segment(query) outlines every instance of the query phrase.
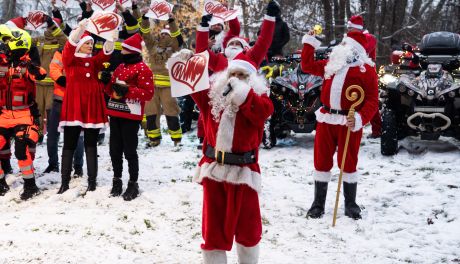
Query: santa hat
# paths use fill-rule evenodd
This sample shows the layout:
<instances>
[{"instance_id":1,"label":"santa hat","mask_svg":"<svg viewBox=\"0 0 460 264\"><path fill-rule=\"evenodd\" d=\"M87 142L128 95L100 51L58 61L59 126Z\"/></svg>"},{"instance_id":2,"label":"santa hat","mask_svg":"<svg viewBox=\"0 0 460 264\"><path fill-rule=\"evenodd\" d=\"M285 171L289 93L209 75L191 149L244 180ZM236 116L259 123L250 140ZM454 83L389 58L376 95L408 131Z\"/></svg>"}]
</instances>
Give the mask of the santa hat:
<instances>
[{"instance_id":1,"label":"santa hat","mask_svg":"<svg viewBox=\"0 0 460 264\"><path fill-rule=\"evenodd\" d=\"M165 33L169 35L171 35L170 28L169 30L169 25L165 25L165 26L160 32L160 34Z\"/></svg>"},{"instance_id":2,"label":"santa hat","mask_svg":"<svg viewBox=\"0 0 460 264\"><path fill-rule=\"evenodd\" d=\"M366 54L366 50L365 47L367 47L367 41L365 36L362 32L358 31L354 31L346 34L346 36L342 41L345 45L349 45L354 48L354 49L360 53L362 53Z\"/></svg>"},{"instance_id":3,"label":"santa hat","mask_svg":"<svg viewBox=\"0 0 460 264\"><path fill-rule=\"evenodd\" d=\"M21 17L17 17L10 20L5 23L8 27L13 28L15 28L24 29L26 24L27 23L25 18Z\"/></svg>"},{"instance_id":4,"label":"santa hat","mask_svg":"<svg viewBox=\"0 0 460 264\"><path fill-rule=\"evenodd\" d=\"M76 52L78 53L81 47L85 42L89 41L93 41L94 44L94 40L89 33L85 32L81 37L77 44L76 48Z\"/></svg>"},{"instance_id":5,"label":"santa hat","mask_svg":"<svg viewBox=\"0 0 460 264\"><path fill-rule=\"evenodd\" d=\"M359 15L355 15L354 17L353 15L347 23L347 27L349 28L353 28L361 30L365 29L364 28L363 18Z\"/></svg>"},{"instance_id":6,"label":"santa hat","mask_svg":"<svg viewBox=\"0 0 460 264\"><path fill-rule=\"evenodd\" d=\"M140 34L138 33L135 34L124 41L123 41L122 45L123 49L127 50L131 52L135 52L140 53L142 52L142 46L145 45L145 44Z\"/></svg>"},{"instance_id":7,"label":"santa hat","mask_svg":"<svg viewBox=\"0 0 460 264\"><path fill-rule=\"evenodd\" d=\"M228 72L231 73L235 71L239 71L244 72L250 75L257 72L257 67L256 63L249 58L245 53L242 52L237 55L236 55L234 59L229 62L228 68Z\"/></svg>"},{"instance_id":8,"label":"santa hat","mask_svg":"<svg viewBox=\"0 0 460 264\"><path fill-rule=\"evenodd\" d=\"M236 41L240 42L243 47L243 49L250 48L249 41L247 38L243 38L238 36L236 36L231 38L225 43L223 43L225 48L228 47L228 44L234 41Z\"/></svg>"}]
</instances>

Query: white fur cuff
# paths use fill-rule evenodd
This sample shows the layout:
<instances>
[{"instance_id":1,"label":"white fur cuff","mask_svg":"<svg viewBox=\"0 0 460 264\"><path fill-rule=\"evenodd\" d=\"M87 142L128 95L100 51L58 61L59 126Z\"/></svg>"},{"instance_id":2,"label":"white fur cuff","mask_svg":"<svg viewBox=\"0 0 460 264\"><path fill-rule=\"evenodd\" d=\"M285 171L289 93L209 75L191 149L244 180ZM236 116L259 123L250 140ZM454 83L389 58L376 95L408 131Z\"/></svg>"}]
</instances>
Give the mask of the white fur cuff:
<instances>
[{"instance_id":1,"label":"white fur cuff","mask_svg":"<svg viewBox=\"0 0 460 264\"><path fill-rule=\"evenodd\" d=\"M106 41L103 46L103 51L105 55L109 55L113 53L114 49L114 42L112 41Z\"/></svg>"},{"instance_id":2,"label":"white fur cuff","mask_svg":"<svg viewBox=\"0 0 460 264\"><path fill-rule=\"evenodd\" d=\"M329 182L331 179L331 172L329 171L327 172L314 170L313 175L315 181L322 182Z\"/></svg>"},{"instance_id":3,"label":"white fur cuff","mask_svg":"<svg viewBox=\"0 0 460 264\"><path fill-rule=\"evenodd\" d=\"M306 34L305 34L302 39L302 43L311 45L314 49L317 49L321 44L322 43L313 36Z\"/></svg>"},{"instance_id":4,"label":"white fur cuff","mask_svg":"<svg viewBox=\"0 0 460 264\"><path fill-rule=\"evenodd\" d=\"M352 128L352 132L356 132L360 130L363 126L361 115L357 112L356 111L354 115L355 119L355 125L353 129Z\"/></svg>"},{"instance_id":5,"label":"white fur cuff","mask_svg":"<svg viewBox=\"0 0 460 264\"><path fill-rule=\"evenodd\" d=\"M343 176L343 182L350 183L357 183L358 180L358 176L357 172L351 173L346 173L344 172L342 176Z\"/></svg>"},{"instance_id":6,"label":"white fur cuff","mask_svg":"<svg viewBox=\"0 0 460 264\"><path fill-rule=\"evenodd\" d=\"M268 16L270 15L264 15L264 19L269 21L276 22L276 17Z\"/></svg>"},{"instance_id":7,"label":"white fur cuff","mask_svg":"<svg viewBox=\"0 0 460 264\"><path fill-rule=\"evenodd\" d=\"M197 27L197 31L204 32L208 32L209 31L209 27L204 27L200 25Z\"/></svg>"},{"instance_id":8,"label":"white fur cuff","mask_svg":"<svg viewBox=\"0 0 460 264\"><path fill-rule=\"evenodd\" d=\"M238 106L242 105L245 102L249 92L251 88L248 84L243 82L244 81L237 80L233 81L229 81L233 88L233 91L231 95L232 97L232 103Z\"/></svg>"}]
</instances>

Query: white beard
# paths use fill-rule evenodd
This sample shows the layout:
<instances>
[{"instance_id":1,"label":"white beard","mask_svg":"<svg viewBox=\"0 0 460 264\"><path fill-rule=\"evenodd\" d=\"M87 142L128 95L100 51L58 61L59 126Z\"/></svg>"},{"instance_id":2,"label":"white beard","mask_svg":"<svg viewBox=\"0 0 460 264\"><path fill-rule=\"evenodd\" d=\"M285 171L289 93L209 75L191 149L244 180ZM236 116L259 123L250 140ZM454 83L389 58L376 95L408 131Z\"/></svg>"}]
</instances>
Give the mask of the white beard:
<instances>
[{"instance_id":1,"label":"white beard","mask_svg":"<svg viewBox=\"0 0 460 264\"><path fill-rule=\"evenodd\" d=\"M325 78L328 79L333 75L335 74L341 69L352 63L355 59L358 54L354 51L352 47L345 45L339 44L339 45L333 48L332 51L329 56L329 60L325 67Z\"/></svg>"},{"instance_id":2,"label":"white beard","mask_svg":"<svg viewBox=\"0 0 460 264\"><path fill-rule=\"evenodd\" d=\"M229 59L227 60L233 60L235 57L237 55L242 52L243 52L243 48L239 47L238 47L230 46L232 47L227 47L224 52L226 57Z\"/></svg>"}]
</instances>

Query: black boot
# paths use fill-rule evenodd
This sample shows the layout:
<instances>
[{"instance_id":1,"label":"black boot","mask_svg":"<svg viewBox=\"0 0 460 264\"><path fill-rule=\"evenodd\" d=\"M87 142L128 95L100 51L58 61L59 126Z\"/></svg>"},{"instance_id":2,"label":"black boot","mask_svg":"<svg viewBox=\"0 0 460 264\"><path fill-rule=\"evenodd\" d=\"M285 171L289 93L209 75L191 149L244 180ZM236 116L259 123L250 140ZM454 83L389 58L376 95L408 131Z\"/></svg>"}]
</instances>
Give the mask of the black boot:
<instances>
[{"instance_id":1,"label":"black boot","mask_svg":"<svg viewBox=\"0 0 460 264\"><path fill-rule=\"evenodd\" d=\"M59 172L59 168L58 165L48 165L48 166L43 173Z\"/></svg>"},{"instance_id":2,"label":"black boot","mask_svg":"<svg viewBox=\"0 0 460 264\"><path fill-rule=\"evenodd\" d=\"M74 152L73 150L65 150L65 148L62 152L61 179L61 186L57 194L61 194L68 190L71 177L72 165L73 156Z\"/></svg>"},{"instance_id":3,"label":"black boot","mask_svg":"<svg viewBox=\"0 0 460 264\"><path fill-rule=\"evenodd\" d=\"M74 168L74 171L73 178L79 178L83 177L83 169L80 167L76 168Z\"/></svg>"},{"instance_id":4,"label":"black boot","mask_svg":"<svg viewBox=\"0 0 460 264\"><path fill-rule=\"evenodd\" d=\"M361 219L361 210L359 206L356 203L357 183L351 183L343 182L343 191L345 199L345 215L356 220Z\"/></svg>"},{"instance_id":5,"label":"black boot","mask_svg":"<svg viewBox=\"0 0 460 264\"><path fill-rule=\"evenodd\" d=\"M307 217L312 218L321 218L324 213L325 204L327 193L328 186L328 182L323 182L315 181L314 201L313 202L310 209L309 209L307 213Z\"/></svg>"},{"instance_id":6,"label":"black boot","mask_svg":"<svg viewBox=\"0 0 460 264\"><path fill-rule=\"evenodd\" d=\"M9 187L6 181L6 179L4 176L1 180L0 178L0 196L4 196L9 190Z\"/></svg>"},{"instance_id":7,"label":"black boot","mask_svg":"<svg viewBox=\"0 0 460 264\"><path fill-rule=\"evenodd\" d=\"M5 175L10 174L14 173L13 172L10 161L9 157L8 159L2 159L0 160L1 162L1 166L3 170Z\"/></svg>"},{"instance_id":8,"label":"black boot","mask_svg":"<svg viewBox=\"0 0 460 264\"><path fill-rule=\"evenodd\" d=\"M120 196L122 193L122 180L120 178L114 177L113 180L113 184L112 189L110 193L110 196L115 197Z\"/></svg>"},{"instance_id":9,"label":"black boot","mask_svg":"<svg viewBox=\"0 0 460 264\"><path fill-rule=\"evenodd\" d=\"M95 191L96 189L97 183L96 178L97 180L98 166L97 147L86 147L85 150L87 165L88 182L88 186L87 191Z\"/></svg>"},{"instance_id":10,"label":"black boot","mask_svg":"<svg viewBox=\"0 0 460 264\"><path fill-rule=\"evenodd\" d=\"M32 179L24 179L24 187L23 191L20 196L21 200L27 200L40 193L40 191L36 185L35 180L35 178L30 178Z\"/></svg>"},{"instance_id":11,"label":"black boot","mask_svg":"<svg viewBox=\"0 0 460 264\"><path fill-rule=\"evenodd\" d=\"M128 184L127 188L124 194L123 195L123 199L126 201L130 201L134 199L138 196L139 192L139 190L138 183L136 182L129 181Z\"/></svg>"}]
</instances>

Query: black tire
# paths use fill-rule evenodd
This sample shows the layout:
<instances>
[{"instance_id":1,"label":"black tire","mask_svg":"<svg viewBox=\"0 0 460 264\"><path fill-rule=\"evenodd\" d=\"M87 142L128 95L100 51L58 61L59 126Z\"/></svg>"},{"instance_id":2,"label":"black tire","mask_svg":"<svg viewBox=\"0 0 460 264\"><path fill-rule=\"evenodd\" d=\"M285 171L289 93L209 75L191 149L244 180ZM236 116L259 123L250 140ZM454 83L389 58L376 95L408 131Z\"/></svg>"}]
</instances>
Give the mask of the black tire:
<instances>
[{"instance_id":1,"label":"black tire","mask_svg":"<svg viewBox=\"0 0 460 264\"><path fill-rule=\"evenodd\" d=\"M381 147L381 154L385 156L390 156L396 154L398 150L398 140L397 129L398 131L397 125L396 116L395 112L391 109L384 109L382 116L382 124Z\"/></svg>"},{"instance_id":2,"label":"black tire","mask_svg":"<svg viewBox=\"0 0 460 264\"><path fill-rule=\"evenodd\" d=\"M269 119L265 121L265 122L262 140L262 143L265 149L270 149L274 147L276 145L277 141L276 137L272 123L270 119Z\"/></svg>"}]
</instances>

